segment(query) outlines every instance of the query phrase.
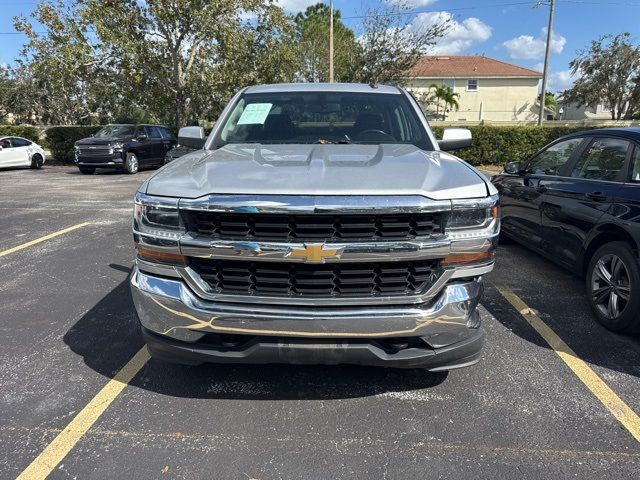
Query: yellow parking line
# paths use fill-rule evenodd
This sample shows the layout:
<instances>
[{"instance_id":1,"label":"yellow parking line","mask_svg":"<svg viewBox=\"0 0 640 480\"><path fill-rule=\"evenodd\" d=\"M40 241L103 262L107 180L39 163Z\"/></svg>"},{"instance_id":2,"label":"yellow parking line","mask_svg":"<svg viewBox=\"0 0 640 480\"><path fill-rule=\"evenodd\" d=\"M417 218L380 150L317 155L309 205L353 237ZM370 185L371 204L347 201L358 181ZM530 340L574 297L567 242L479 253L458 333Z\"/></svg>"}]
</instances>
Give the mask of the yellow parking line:
<instances>
[{"instance_id":1,"label":"yellow parking line","mask_svg":"<svg viewBox=\"0 0 640 480\"><path fill-rule=\"evenodd\" d=\"M142 347L131 359L93 398L33 461L17 478L17 480L26 480L45 479L57 466L105 411L146 363L150 357L146 347Z\"/></svg>"},{"instance_id":2,"label":"yellow parking line","mask_svg":"<svg viewBox=\"0 0 640 480\"><path fill-rule=\"evenodd\" d=\"M598 399L631 434L640 443L640 418L604 381L546 324L512 291L504 285L494 284L502 295L525 319L543 338L574 373Z\"/></svg>"},{"instance_id":3,"label":"yellow parking line","mask_svg":"<svg viewBox=\"0 0 640 480\"><path fill-rule=\"evenodd\" d=\"M8 249L6 250L0 251L0 257L2 257L21 250L48 240L72 231L73 231L91 224L90 222L84 222L55 232Z\"/></svg>"}]
</instances>

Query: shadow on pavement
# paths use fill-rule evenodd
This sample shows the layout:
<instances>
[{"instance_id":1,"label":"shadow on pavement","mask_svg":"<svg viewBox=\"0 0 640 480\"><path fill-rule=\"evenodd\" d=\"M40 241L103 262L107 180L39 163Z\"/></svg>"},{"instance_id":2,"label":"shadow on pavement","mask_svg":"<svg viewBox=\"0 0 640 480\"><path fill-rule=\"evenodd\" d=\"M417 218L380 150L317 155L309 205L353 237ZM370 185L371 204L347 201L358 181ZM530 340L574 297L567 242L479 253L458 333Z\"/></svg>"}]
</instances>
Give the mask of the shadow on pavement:
<instances>
[{"instance_id":1,"label":"shadow on pavement","mask_svg":"<svg viewBox=\"0 0 640 480\"><path fill-rule=\"evenodd\" d=\"M581 359L591 364L627 374L640 377L640 337L623 335L609 331L600 325L591 311L584 292L584 283L582 278L578 278L554 263L517 244L500 245L497 257L496 269L486 278L486 288L482 304L501 324L521 338L539 347L551 348L504 297L498 291L493 284L494 281L504 284L517 294L558 335L572 348Z\"/></svg>"},{"instance_id":2,"label":"shadow on pavement","mask_svg":"<svg viewBox=\"0 0 640 480\"><path fill-rule=\"evenodd\" d=\"M175 365L152 359L130 385L165 395L193 398L248 399L266 400L299 399L334 399L363 397L388 392L421 389L437 386L447 378L447 373L433 373L423 370L400 370L351 366L239 365L204 365L195 367ZM64 336L64 342L76 353L81 356L89 367L110 379L143 345L127 279L116 287L82 317ZM110 265L118 270L125 268L118 265Z\"/></svg>"}]
</instances>

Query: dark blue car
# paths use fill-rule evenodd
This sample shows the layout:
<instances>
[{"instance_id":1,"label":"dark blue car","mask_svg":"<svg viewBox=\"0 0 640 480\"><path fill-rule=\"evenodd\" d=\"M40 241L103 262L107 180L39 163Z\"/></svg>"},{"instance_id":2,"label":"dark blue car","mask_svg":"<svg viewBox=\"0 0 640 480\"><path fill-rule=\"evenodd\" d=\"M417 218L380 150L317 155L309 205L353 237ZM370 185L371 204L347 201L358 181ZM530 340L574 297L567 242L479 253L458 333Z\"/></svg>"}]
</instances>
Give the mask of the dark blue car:
<instances>
[{"instance_id":1,"label":"dark blue car","mask_svg":"<svg viewBox=\"0 0 640 480\"><path fill-rule=\"evenodd\" d=\"M503 173L493 177L492 181L500 193L502 209L502 235L515 240L569 269L585 278L588 300L599 322L611 330L626 333L640 333L640 127L591 130L570 135L556 140L526 161L507 163Z\"/></svg>"}]
</instances>

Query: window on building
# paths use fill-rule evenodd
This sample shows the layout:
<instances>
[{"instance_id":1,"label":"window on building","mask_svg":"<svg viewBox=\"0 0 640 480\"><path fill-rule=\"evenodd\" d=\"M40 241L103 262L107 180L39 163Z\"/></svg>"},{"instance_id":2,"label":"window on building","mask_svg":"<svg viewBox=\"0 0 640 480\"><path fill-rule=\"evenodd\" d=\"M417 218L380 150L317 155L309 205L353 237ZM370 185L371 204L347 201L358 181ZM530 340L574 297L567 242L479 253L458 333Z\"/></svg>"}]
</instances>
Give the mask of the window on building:
<instances>
[{"instance_id":1,"label":"window on building","mask_svg":"<svg viewBox=\"0 0 640 480\"><path fill-rule=\"evenodd\" d=\"M467 82L467 91L477 91L478 89L478 80L476 79L468 79Z\"/></svg>"}]
</instances>

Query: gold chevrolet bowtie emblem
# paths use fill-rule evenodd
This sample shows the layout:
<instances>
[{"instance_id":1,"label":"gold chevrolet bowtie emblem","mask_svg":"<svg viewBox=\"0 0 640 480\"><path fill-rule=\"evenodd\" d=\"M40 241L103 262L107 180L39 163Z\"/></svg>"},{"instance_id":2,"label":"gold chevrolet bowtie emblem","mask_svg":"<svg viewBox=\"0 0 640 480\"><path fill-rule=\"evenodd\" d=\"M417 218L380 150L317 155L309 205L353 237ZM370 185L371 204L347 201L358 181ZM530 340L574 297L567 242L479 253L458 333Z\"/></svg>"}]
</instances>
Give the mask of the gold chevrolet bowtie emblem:
<instances>
[{"instance_id":1,"label":"gold chevrolet bowtie emblem","mask_svg":"<svg viewBox=\"0 0 640 480\"><path fill-rule=\"evenodd\" d=\"M304 258L307 263L324 263L325 259L333 258L336 259L340 257L344 248L325 248L324 244L319 243L315 244L305 244L304 248L291 247L287 256L298 258Z\"/></svg>"}]
</instances>

